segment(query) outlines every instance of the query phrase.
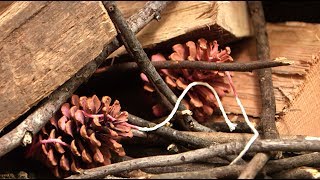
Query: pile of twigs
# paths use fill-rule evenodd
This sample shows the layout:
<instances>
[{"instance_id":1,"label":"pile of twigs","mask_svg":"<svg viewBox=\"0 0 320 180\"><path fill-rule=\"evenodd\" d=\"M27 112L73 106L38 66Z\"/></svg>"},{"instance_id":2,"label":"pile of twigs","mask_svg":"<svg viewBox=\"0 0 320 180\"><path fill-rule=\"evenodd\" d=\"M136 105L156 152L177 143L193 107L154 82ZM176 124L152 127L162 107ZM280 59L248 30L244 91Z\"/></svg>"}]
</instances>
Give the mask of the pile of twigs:
<instances>
[{"instance_id":1,"label":"pile of twigs","mask_svg":"<svg viewBox=\"0 0 320 180\"><path fill-rule=\"evenodd\" d=\"M251 135L247 133L228 133L220 132L200 124L189 115L182 115L181 111L186 110L184 106L180 105L175 119L185 131L179 131L169 127L162 127L154 131L147 132L134 131L134 138L130 143L159 144L165 145L171 151L145 150L141 151L138 158L133 158L128 156L113 159L116 163L105 166L84 170L79 175L73 175L67 178L118 178L122 177L147 178L168 178L172 179L179 178L223 178L228 177L251 178L260 177L287 178L313 178L317 175L315 167L320 163L320 139L300 136L289 136L280 138L275 124L275 102L271 74L271 67L289 65L289 63L269 61L269 47L264 18L261 2L248 2L249 7L256 35L257 55L260 61L247 63L235 63L229 64L225 63L191 62L181 61L181 63L170 64L170 61L162 63L151 63L135 35L139 31L153 19L160 20L160 14L169 2L150 1L137 13L125 20L114 2L104 1L104 5L119 34L110 44L106 46L99 56L84 67L68 81L51 94L48 98L43 101L39 107L14 129L0 138L0 158L22 144L25 145L30 143L30 137L41 129L47 123L50 118L81 84L87 81L108 56L123 44L129 54L136 62L115 65L108 67L105 71L115 71L139 68L156 87L163 100L168 102L168 109L172 109L176 102L177 98L157 72L158 68L187 68L226 71L257 71L260 86L262 102L261 127L260 138L250 147L245 160L241 159L237 164L228 165L245 146ZM130 114L129 119L131 124L151 127L156 124ZM295 156L285 157L284 152L301 152Z\"/></svg>"}]
</instances>

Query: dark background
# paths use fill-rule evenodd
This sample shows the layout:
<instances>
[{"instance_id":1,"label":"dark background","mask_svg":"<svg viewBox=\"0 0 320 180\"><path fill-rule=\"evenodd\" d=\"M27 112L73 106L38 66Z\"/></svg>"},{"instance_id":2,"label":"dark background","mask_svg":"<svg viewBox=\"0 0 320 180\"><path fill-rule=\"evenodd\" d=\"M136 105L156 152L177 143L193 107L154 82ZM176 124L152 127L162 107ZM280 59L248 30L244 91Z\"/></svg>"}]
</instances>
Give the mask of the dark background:
<instances>
[{"instance_id":1,"label":"dark background","mask_svg":"<svg viewBox=\"0 0 320 180\"><path fill-rule=\"evenodd\" d=\"M320 23L320 1L262 1L263 6L266 20L268 22L275 22L296 21L300 21L312 23Z\"/></svg>"}]
</instances>

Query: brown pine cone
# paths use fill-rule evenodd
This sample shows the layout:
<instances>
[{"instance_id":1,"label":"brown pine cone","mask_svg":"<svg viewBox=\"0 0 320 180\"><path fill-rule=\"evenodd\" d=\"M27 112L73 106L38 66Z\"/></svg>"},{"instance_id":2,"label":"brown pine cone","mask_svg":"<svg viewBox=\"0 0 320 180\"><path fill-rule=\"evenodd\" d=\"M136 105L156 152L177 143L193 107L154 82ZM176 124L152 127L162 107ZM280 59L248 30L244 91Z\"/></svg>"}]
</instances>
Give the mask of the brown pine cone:
<instances>
[{"instance_id":1,"label":"brown pine cone","mask_svg":"<svg viewBox=\"0 0 320 180\"><path fill-rule=\"evenodd\" d=\"M111 105L111 98L107 96L102 97L101 102L96 95L90 97L73 95L69 103L62 104L60 111L55 114L41 131L34 136L32 145L28 147L26 157L30 157L39 160L51 169L51 170L56 177L66 177L75 173L79 173L81 169L86 169L110 164L110 150L115 152L120 156L124 156L125 152L122 145L117 142L122 137L132 137L131 125L127 123L128 114L126 111L120 112L121 107L118 99Z\"/></svg>"},{"instance_id":2,"label":"brown pine cone","mask_svg":"<svg viewBox=\"0 0 320 180\"><path fill-rule=\"evenodd\" d=\"M195 81L200 81L209 83L217 92L220 98L230 91L229 86L225 81L224 72L205 70L177 69L161 69L159 72L161 76L178 97L186 87L189 84ZM233 61L233 59L230 55L231 51L229 47L227 47L223 50L219 51L217 41L209 42L202 38L198 40L197 44L189 40L185 45L177 44L173 46L173 53L169 56L169 60L176 61L181 61L185 60L192 61L205 61L221 63L229 61ZM206 117L210 116L218 106L215 98L212 92L207 88L203 86L195 86L189 91L182 102L188 109L193 111L196 120L200 122L205 121ZM154 116L163 116L166 111L162 105L157 104L152 107ZM142 72L141 77L145 82L144 89L150 92L154 92L154 88L145 75ZM151 57L151 61L167 61L162 54L156 54Z\"/></svg>"}]
</instances>

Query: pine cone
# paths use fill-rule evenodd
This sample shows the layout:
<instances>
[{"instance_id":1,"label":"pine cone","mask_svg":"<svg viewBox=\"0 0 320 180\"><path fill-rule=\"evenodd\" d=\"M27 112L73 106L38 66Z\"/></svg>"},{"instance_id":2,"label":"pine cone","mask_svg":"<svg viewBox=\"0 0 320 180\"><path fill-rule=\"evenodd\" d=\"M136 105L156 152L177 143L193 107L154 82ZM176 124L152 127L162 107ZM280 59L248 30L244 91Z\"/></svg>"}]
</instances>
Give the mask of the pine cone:
<instances>
[{"instance_id":1,"label":"pine cone","mask_svg":"<svg viewBox=\"0 0 320 180\"><path fill-rule=\"evenodd\" d=\"M178 69L173 70L171 69L161 69L159 72L162 77L171 89L172 89L178 97L187 86L187 85L195 81L200 81L209 83L217 92L220 98L230 91L228 83L225 83L224 72L204 70ZM219 51L217 41L215 41L208 43L204 38L199 39L197 44L191 41L190 41L183 45L181 44L177 44L173 46L173 52L169 57L170 60L175 61L181 61L185 60L194 61L205 61L221 63L228 61L233 61L233 59L230 55L231 51L229 47L227 47L223 50ZM186 107L188 109L193 111L196 120L200 122L205 121L206 117L210 116L218 106L215 98L212 92L207 88L203 86L194 86L187 94L187 95L182 102ZM166 111L160 104L157 104L152 107L154 116L163 116ZM147 78L142 72L141 77L143 81L145 81L144 89L150 92L154 92L154 88ZM156 54L151 57L151 61L167 61L162 54Z\"/></svg>"},{"instance_id":2,"label":"pine cone","mask_svg":"<svg viewBox=\"0 0 320 180\"><path fill-rule=\"evenodd\" d=\"M111 98L107 96L102 97L101 102L96 95L88 98L84 96L80 97L74 94L71 98L71 103L66 103L62 105L60 111L55 114L41 131L34 136L33 143L28 147L26 156L39 160L51 169L51 170L56 177L66 177L74 173L79 173L81 169L86 169L110 164L110 150L114 151L120 156L124 156L125 152L122 145L117 142L122 137L132 137L131 125L127 123L128 112L120 112L120 102L116 99L111 107Z\"/></svg>"}]
</instances>

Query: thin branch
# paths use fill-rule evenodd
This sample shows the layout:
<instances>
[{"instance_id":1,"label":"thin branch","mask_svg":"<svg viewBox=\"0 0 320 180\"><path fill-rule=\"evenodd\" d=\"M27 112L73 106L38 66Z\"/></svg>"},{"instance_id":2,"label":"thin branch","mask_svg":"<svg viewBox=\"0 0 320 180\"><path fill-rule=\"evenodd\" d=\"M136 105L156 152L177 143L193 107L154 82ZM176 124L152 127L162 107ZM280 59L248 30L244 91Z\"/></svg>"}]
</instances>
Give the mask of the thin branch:
<instances>
[{"instance_id":1,"label":"thin branch","mask_svg":"<svg viewBox=\"0 0 320 180\"><path fill-rule=\"evenodd\" d=\"M151 62L154 67L159 70L160 69L199 69L204 70L227 71L232 71L249 72L253 70L267 68L282 66L286 66L292 64L292 63L285 61L256 61L241 63L233 62L235 63L220 63L201 61L174 61L168 60L166 61L153 61ZM124 63L116 64L113 65L99 68L95 73L99 74L105 72L125 72L129 71L136 70L138 69L138 65L136 63L132 62L128 62Z\"/></svg>"},{"instance_id":2,"label":"thin branch","mask_svg":"<svg viewBox=\"0 0 320 180\"><path fill-rule=\"evenodd\" d=\"M154 67L151 62L147 55L143 50L142 46L128 26L122 14L116 5L116 3L112 1L103 1L103 5L104 5L109 14L110 18L116 27L120 35L119 37L128 52L136 62L138 66L142 71L154 85L158 91L158 92L163 94L169 101L173 105L176 103L177 99L176 95L172 91L164 81ZM211 129L201 125L194 120L191 116L184 116L184 124L181 125L190 125L184 128L191 128L198 127L194 130L208 131L212 131ZM180 104L179 106L179 110L187 110L184 106Z\"/></svg>"},{"instance_id":3,"label":"thin branch","mask_svg":"<svg viewBox=\"0 0 320 180\"><path fill-rule=\"evenodd\" d=\"M313 166L320 165L320 154L319 152L315 152L313 153L305 154L293 157L286 158L277 160L271 160L266 164L268 165L264 167L262 171L267 172L267 174L271 174L284 170L286 170L303 166Z\"/></svg>"},{"instance_id":4,"label":"thin branch","mask_svg":"<svg viewBox=\"0 0 320 180\"><path fill-rule=\"evenodd\" d=\"M239 179L250 179L255 177L258 173L266 164L269 159L269 155L265 153L257 153L251 160L247 165L246 167L241 174L240 173Z\"/></svg>"},{"instance_id":5,"label":"thin branch","mask_svg":"<svg viewBox=\"0 0 320 180\"><path fill-rule=\"evenodd\" d=\"M214 132L201 132L181 131L173 129L169 127L162 127L152 133L148 133L138 131L133 129L134 134L133 138L138 137L140 138L134 140L136 141L131 141L132 138L125 138L121 140L129 144L133 144L156 145L167 145L171 142L167 140L171 140L179 143L183 142L197 147L205 147L214 144L218 144L234 142L247 142L252 136L252 134L246 133L236 133ZM154 124L133 115L129 114L129 122L133 124L138 125L153 126ZM289 139L302 140L306 139L315 138L317 137L304 136L300 135L281 135L281 139ZM139 132L139 134L135 133Z\"/></svg>"},{"instance_id":6,"label":"thin branch","mask_svg":"<svg viewBox=\"0 0 320 180\"><path fill-rule=\"evenodd\" d=\"M155 174L166 173L176 172L195 171L204 170L217 167L216 166L216 165L208 163L204 163L200 162L201 163L192 163L177 165L173 166L159 167L152 167L140 169L147 173ZM122 162L134 159L134 158L127 156L119 157L121 156L115 156L111 159L115 162Z\"/></svg>"},{"instance_id":7,"label":"thin branch","mask_svg":"<svg viewBox=\"0 0 320 180\"><path fill-rule=\"evenodd\" d=\"M271 68L257 70L257 73L259 81L261 96L262 109L261 116L262 137L270 139L273 138L279 138L279 134L275 122L275 115L276 109L275 98L273 89L272 74ZM268 35L266 29L266 25L262 3L261 1L248 1L248 5L251 17L255 32L257 51L257 59L270 59L269 48ZM268 160L270 154L258 154L248 164L244 171L240 174L239 178L243 179L246 178L253 179L256 175L263 167Z\"/></svg>"},{"instance_id":8,"label":"thin branch","mask_svg":"<svg viewBox=\"0 0 320 180\"><path fill-rule=\"evenodd\" d=\"M39 108L27 117L24 121L11 131L0 138L0 157L1 157L12 150L21 145L21 141L26 133L27 132L34 134L38 132L49 120L52 116L60 107L72 94L81 84L87 81L90 77L96 70L106 59L110 54L120 47L120 42L115 38L110 44L106 45L101 53L97 57L82 68L71 78L65 83L57 89L46 99L44 99ZM130 28L136 33L140 30L152 20L161 10L165 8L169 1L153 1L147 3L138 13L133 15L129 19ZM140 22L139 24L135 24L135 22Z\"/></svg>"},{"instance_id":9,"label":"thin branch","mask_svg":"<svg viewBox=\"0 0 320 180\"><path fill-rule=\"evenodd\" d=\"M257 70L257 73L259 81L262 100L262 104L261 121L262 125L263 137L270 139L273 138L279 138L279 134L276 127L275 122L275 109L276 111L275 98L273 88L272 77L272 73L270 67L265 69L261 69ZM264 13L261 1L248 1L248 3L252 19L253 25L255 27L257 54L258 59L270 59L269 50L269 45L265 22Z\"/></svg>"},{"instance_id":10,"label":"thin branch","mask_svg":"<svg viewBox=\"0 0 320 180\"><path fill-rule=\"evenodd\" d=\"M244 122L244 118L242 117L238 117L238 116L235 118L231 118L233 117L229 118L233 120L231 121L237 124L237 125L236 129L232 132L241 133L252 133L252 132L249 126ZM229 128L225 122L223 121L207 121L202 124L217 131L218 132L230 132ZM260 123L257 124L253 122L255 127L258 131L260 133L259 129L261 128L260 125Z\"/></svg>"},{"instance_id":11,"label":"thin branch","mask_svg":"<svg viewBox=\"0 0 320 180\"><path fill-rule=\"evenodd\" d=\"M210 179L227 178L225 177L231 178L235 178L241 171L245 167L242 165L230 165L226 166L219 167L203 170L181 172L179 172L157 174L149 176L149 179Z\"/></svg>"},{"instance_id":12,"label":"thin branch","mask_svg":"<svg viewBox=\"0 0 320 180\"><path fill-rule=\"evenodd\" d=\"M131 170L144 168L149 167L176 165L199 161L205 159L211 158L219 155L223 155L239 153L245 146L242 142L233 142L231 143L221 144L186 152L172 155L158 156L151 156L127 161L99 167L86 170L77 175L72 175L66 179L93 178L101 178L111 174L117 173L126 170ZM269 140L258 140L250 147L249 152L255 152L278 151L320 151L320 140L292 140L272 139Z\"/></svg>"},{"instance_id":13,"label":"thin branch","mask_svg":"<svg viewBox=\"0 0 320 180\"><path fill-rule=\"evenodd\" d=\"M184 134L192 135L199 138L203 139L209 142L213 142L223 144L221 143L238 142L247 142L252 136L252 134L248 133L235 133L215 132L198 132L182 131L178 131ZM310 138L309 136L295 135L281 135L281 139L289 139L302 140ZM257 138L260 139L262 138Z\"/></svg>"},{"instance_id":14,"label":"thin branch","mask_svg":"<svg viewBox=\"0 0 320 180\"><path fill-rule=\"evenodd\" d=\"M186 143L192 145L196 147L205 147L216 144L221 143L237 142L241 142L245 143L250 139L252 135L247 133L234 133L212 132L198 132L180 131L173 129L169 127L162 127L154 131L149 134L142 132L141 131L139 137L143 137L147 139L146 142L150 142L148 144L166 142L162 139L171 140L180 143ZM129 114L128 119L130 123L135 125L142 126L151 127L155 125L155 124L145 120L139 117ZM307 136L282 136L282 139L287 139L304 140ZM229 157L228 160L232 159L231 162L235 157ZM163 137L152 136L150 135L158 135ZM238 163L243 163L246 162L242 160ZM224 155L219 157L226 158Z\"/></svg>"},{"instance_id":15,"label":"thin branch","mask_svg":"<svg viewBox=\"0 0 320 180\"><path fill-rule=\"evenodd\" d=\"M212 178L210 177L221 178L234 178L238 176L245 167L245 165L229 165L227 166L217 167L204 170L200 170L191 172L190 171L186 172L182 172L166 173L157 175L153 175L148 178L153 179L160 178L164 179L168 177L187 177L190 179L199 179L196 177L200 175L205 177ZM320 160L320 153L316 152L317 153L312 153L293 157L277 160L273 160L268 162L265 167L264 166L263 172L269 175L285 170L296 168L302 166L311 166L319 164ZM287 175L292 175L294 174L289 171Z\"/></svg>"},{"instance_id":16,"label":"thin branch","mask_svg":"<svg viewBox=\"0 0 320 180\"><path fill-rule=\"evenodd\" d=\"M318 170L314 168L308 167L299 167L297 168L285 171L280 172L271 176L274 179L318 179L320 178L320 174Z\"/></svg>"},{"instance_id":17,"label":"thin branch","mask_svg":"<svg viewBox=\"0 0 320 180\"><path fill-rule=\"evenodd\" d=\"M205 140L192 135L190 135L180 132L182 131L175 130L169 127L160 127L160 128L154 131L150 132L151 133L157 134L161 136L165 137L171 140L178 142L183 142L199 147L206 147L211 145L215 143L214 142ZM136 116L129 114L128 119L129 122L136 125L141 126L151 127L157 125L154 123L152 123Z\"/></svg>"},{"instance_id":18,"label":"thin branch","mask_svg":"<svg viewBox=\"0 0 320 180\"><path fill-rule=\"evenodd\" d=\"M202 138L204 137L199 138L197 132L194 132L194 133L196 134L192 134L193 132L181 131L176 130L169 127L161 127L154 131L149 132L152 134L141 132L139 133L139 137L143 137L147 139L145 142L149 142L149 144L155 143L159 143L164 142L170 140L180 143L187 143L188 145L192 145L196 147L207 147L207 146L216 144L218 143L211 139L213 138ZM157 125L139 117L129 114L128 119L130 123L135 125L142 126L151 127ZM231 161L235 158L233 154L228 156L222 156L220 157L225 159L225 158L230 161L231 159ZM201 135L207 133L213 133L212 136L216 136L216 133L212 132L199 132ZM245 161L241 159L240 158L239 163L245 163ZM158 136L149 136L151 135L160 135ZM219 137L217 141L221 140L219 139Z\"/></svg>"},{"instance_id":19,"label":"thin branch","mask_svg":"<svg viewBox=\"0 0 320 180\"><path fill-rule=\"evenodd\" d=\"M143 168L144 171L150 173L157 174L168 173L185 172L195 171L206 170L211 169L215 167L216 166L208 163L187 163L189 164L184 164L172 166L158 167ZM172 179L176 179L174 178L169 178Z\"/></svg>"}]
</instances>

